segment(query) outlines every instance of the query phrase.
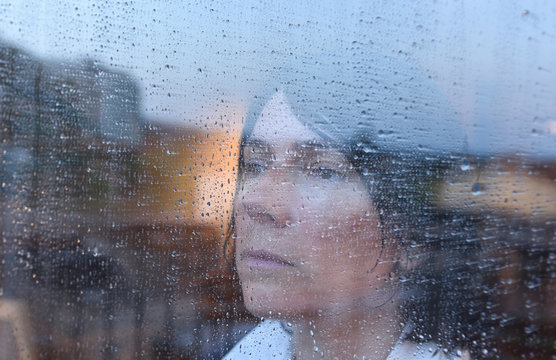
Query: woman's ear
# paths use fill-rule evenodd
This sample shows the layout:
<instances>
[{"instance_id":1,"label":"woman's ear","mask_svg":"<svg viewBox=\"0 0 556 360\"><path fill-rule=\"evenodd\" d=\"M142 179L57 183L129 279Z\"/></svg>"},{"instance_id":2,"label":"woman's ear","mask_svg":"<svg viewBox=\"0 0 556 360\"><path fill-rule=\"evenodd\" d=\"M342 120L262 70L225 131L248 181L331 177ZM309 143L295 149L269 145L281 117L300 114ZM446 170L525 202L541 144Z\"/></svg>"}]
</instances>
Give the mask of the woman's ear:
<instances>
[{"instance_id":1,"label":"woman's ear","mask_svg":"<svg viewBox=\"0 0 556 360\"><path fill-rule=\"evenodd\" d=\"M398 271L402 274L414 273L425 261L426 257L425 250L415 244L408 243L406 244L400 244Z\"/></svg>"}]
</instances>

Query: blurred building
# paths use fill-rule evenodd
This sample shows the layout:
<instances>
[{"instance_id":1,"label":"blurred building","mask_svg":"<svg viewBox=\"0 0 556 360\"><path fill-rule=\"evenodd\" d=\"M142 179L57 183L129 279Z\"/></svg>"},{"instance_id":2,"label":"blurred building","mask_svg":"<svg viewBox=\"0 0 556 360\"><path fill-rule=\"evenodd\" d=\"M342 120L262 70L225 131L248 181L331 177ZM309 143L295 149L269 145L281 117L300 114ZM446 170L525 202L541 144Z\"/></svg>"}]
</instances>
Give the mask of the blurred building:
<instances>
[{"instance_id":1,"label":"blurred building","mask_svg":"<svg viewBox=\"0 0 556 360\"><path fill-rule=\"evenodd\" d=\"M499 352L500 358L509 359L519 358L552 359L556 351L556 303L556 222L556 164L552 162L522 158L501 156L487 159L467 159L456 169L448 174L438 189L438 205L448 211L463 212L473 218L480 226L479 238L469 240L478 242L483 251L481 268L486 272L492 272L494 280L490 287L483 290L491 293L498 301L491 305L490 316L501 325L496 330L495 347Z\"/></svg>"},{"instance_id":2,"label":"blurred building","mask_svg":"<svg viewBox=\"0 0 556 360\"><path fill-rule=\"evenodd\" d=\"M139 91L134 80L125 74L109 70L91 61L77 63L45 61L8 45L0 45L0 169L2 212L0 227L2 238L0 245L0 343L6 344L0 358L17 357L71 359L123 358L203 358L222 355L241 334L230 331L239 317L245 318L231 267L224 257L224 242L230 219L236 179L239 133L231 129L198 129L146 124L139 111Z\"/></svg>"},{"instance_id":3,"label":"blurred building","mask_svg":"<svg viewBox=\"0 0 556 360\"><path fill-rule=\"evenodd\" d=\"M97 214L110 202L125 194L125 185L132 186L133 155L141 141L143 122L139 114L138 91L134 81L126 75L109 71L91 62L74 64L43 61L12 47L0 46L0 110L3 188L6 216L21 219L21 224L34 224L25 233L25 241L38 242L37 233L41 234L40 238L46 241L45 234L52 232L57 237L75 235L83 214ZM20 239L22 232L14 229Z\"/></svg>"},{"instance_id":4,"label":"blurred building","mask_svg":"<svg viewBox=\"0 0 556 360\"><path fill-rule=\"evenodd\" d=\"M76 345L75 339L85 334L87 325L79 320L91 316L103 320L114 306L107 291L117 283L121 274L119 261L88 247L86 243L103 236L105 227L115 219L113 206L133 189L135 156L142 139L143 121L139 114L139 94L135 81L125 74L113 72L91 62L77 63L61 63L39 59L14 47L0 45L0 148L2 159L0 166L2 213L1 273L0 288L3 301L10 301L21 314L12 319L27 319L30 325L24 334L34 353L49 358L64 358ZM110 330L110 323L100 320L104 328Z\"/></svg>"}]
</instances>

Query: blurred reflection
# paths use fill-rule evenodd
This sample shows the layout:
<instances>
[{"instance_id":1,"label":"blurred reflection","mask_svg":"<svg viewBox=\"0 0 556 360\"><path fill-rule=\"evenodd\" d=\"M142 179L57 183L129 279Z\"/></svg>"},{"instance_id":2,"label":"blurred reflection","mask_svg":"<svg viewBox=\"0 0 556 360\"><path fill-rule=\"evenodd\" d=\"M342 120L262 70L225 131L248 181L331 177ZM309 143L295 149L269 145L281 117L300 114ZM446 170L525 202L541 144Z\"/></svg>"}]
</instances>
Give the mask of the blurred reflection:
<instances>
[{"instance_id":1,"label":"blurred reflection","mask_svg":"<svg viewBox=\"0 0 556 360\"><path fill-rule=\"evenodd\" d=\"M484 290L493 294L496 300L485 308L485 315L497 320L498 326L491 341L500 358L509 359L527 358L550 359L555 355L556 323L556 310L553 302L556 297L556 208L555 165L552 161L531 159L513 156L465 159L460 167L450 172L440 188L439 205L449 211L465 212L477 220L480 236L474 241L481 241L484 250L481 271L493 273L493 282Z\"/></svg>"}]
</instances>

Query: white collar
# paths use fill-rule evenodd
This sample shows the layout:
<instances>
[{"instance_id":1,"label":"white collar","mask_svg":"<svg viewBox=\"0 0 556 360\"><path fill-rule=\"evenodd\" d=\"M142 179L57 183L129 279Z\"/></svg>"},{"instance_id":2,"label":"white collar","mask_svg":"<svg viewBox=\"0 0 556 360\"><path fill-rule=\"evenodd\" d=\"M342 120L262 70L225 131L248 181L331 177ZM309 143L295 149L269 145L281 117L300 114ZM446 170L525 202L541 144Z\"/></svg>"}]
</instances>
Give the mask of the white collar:
<instances>
[{"instance_id":1,"label":"white collar","mask_svg":"<svg viewBox=\"0 0 556 360\"><path fill-rule=\"evenodd\" d=\"M293 356L293 345L291 333L279 320L264 320L236 344L222 360L239 360L243 359L258 360L265 360L269 359L278 360L290 360ZM447 359L470 360L469 353L466 351L455 354L445 354L439 345L431 342L427 343L416 343L404 340L407 335L411 330L411 325L407 325L399 339L386 360L434 360Z\"/></svg>"}]
</instances>

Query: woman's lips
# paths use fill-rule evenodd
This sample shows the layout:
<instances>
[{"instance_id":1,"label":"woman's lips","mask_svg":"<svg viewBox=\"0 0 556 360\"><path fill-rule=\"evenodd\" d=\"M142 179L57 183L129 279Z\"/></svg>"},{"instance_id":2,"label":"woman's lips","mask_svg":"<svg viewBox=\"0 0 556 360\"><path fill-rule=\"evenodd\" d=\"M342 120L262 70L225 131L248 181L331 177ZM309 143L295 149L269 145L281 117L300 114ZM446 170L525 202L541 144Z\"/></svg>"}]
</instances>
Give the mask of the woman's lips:
<instances>
[{"instance_id":1,"label":"woman's lips","mask_svg":"<svg viewBox=\"0 0 556 360\"><path fill-rule=\"evenodd\" d=\"M244 250L241 255L241 259L247 266L265 269L272 269L284 267L293 267L294 264L275 254L262 250Z\"/></svg>"}]
</instances>

